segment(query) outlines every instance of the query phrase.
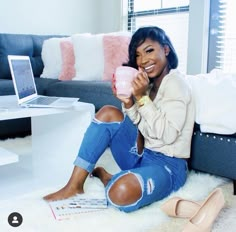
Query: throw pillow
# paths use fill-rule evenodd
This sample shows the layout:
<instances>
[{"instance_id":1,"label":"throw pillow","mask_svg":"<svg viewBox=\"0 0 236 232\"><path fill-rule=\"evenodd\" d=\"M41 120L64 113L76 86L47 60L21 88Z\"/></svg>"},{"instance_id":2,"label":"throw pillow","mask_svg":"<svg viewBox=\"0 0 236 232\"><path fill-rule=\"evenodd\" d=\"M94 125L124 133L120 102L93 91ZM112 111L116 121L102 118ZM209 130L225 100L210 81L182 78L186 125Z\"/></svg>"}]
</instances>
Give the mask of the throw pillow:
<instances>
[{"instance_id":1,"label":"throw pillow","mask_svg":"<svg viewBox=\"0 0 236 232\"><path fill-rule=\"evenodd\" d=\"M61 53L62 63L61 72L59 76L59 80L72 80L74 76L75 78L76 73L74 65L75 65L75 58L73 45L71 41L61 41L60 43Z\"/></svg>"},{"instance_id":2,"label":"throw pillow","mask_svg":"<svg viewBox=\"0 0 236 232\"><path fill-rule=\"evenodd\" d=\"M104 64L103 41L103 34L98 34L94 35L90 34L75 34L77 35L72 35L72 40L74 48L75 57L75 61L76 77L72 79L74 80L78 80L76 79L83 80L92 81L97 80L101 80L103 75L104 69Z\"/></svg>"},{"instance_id":3,"label":"throw pillow","mask_svg":"<svg viewBox=\"0 0 236 232\"><path fill-rule=\"evenodd\" d=\"M131 37L127 35L126 36L118 35L104 35L103 39L104 55L104 69L103 80L111 80L112 76L115 71L116 67L120 66L124 63L128 61L128 48L130 41Z\"/></svg>"},{"instance_id":4,"label":"throw pillow","mask_svg":"<svg viewBox=\"0 0 236 232\"><path fill-rule=\"evenodd\" d=\"M52 38L48 39L43 42L42 51L41 55L44 66L43 73L42 71L41 77L46 78L58 79L60 72L61 74L62 58L61 53L60 42L64 40L70 40L70 37L65 37L61 38Z\"/></svg>"}]
</instances>

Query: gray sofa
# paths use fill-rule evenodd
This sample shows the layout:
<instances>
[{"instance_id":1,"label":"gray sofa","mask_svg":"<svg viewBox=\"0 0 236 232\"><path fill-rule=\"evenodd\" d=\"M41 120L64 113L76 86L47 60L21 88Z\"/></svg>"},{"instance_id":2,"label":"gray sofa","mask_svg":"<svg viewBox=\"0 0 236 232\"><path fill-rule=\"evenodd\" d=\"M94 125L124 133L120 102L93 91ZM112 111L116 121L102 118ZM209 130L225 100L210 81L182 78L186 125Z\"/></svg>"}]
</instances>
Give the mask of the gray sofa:
<instances>
[{"instance_id":1,"label":"gray sofa","mask_svg":"<svg viewBox=\"0 0 236 232\"><path fill-rule=\"evenodd\" d=\"M14 94L13 85L7 60L7 55L11 54L20 55L26 55L30 56L36 83L39 94L54 96L79 97L81 101L94 104L96 110L100 109L103 105L110 104L120 107L120 103L112 94L110 82L100 81L61 81L53 79L43 78L39 78L43 70L43 63L41 57L42 44L44 40L53 37L57 37L54 35L33 35L11 34L0 34L0 96ZM192 140L191 158L189 161L189 167L195 170L212 174L232 179L234 184L234 194L236 194L236 134L232 135L224 135L201 133L199 125L195 124ZM30 118L25 119L4 121L0 123L0 137L4 138L12 136L24 136L30 134L31 130L30 123Z\"/></svg>"},{"instance_id":2,"label":"gray sofa","mask_svg":"<svg viewBox=\"0 0 236 232\"><path fill-rule=\"evenodd\" d=\"M14 90L9 67L7 57L7 55L26 55L30 57L37 88L39 94L51 96L79 97L81 101L94 104L96 111L104 105L111 104L120 107L120 101L112 95L111 84L109 81L82 81L78 80L74 81L61 81L57 79L39 78L44 68L41 56L43 41L52 37L63 37L61 36L51 35L5 34L1 33L0 36L0 95L9 95L14 94ZM21 119L19 120L13 120L0 122L0 138L3 138L7 136L11 137L18 136L24 136L30 133L30 119Z\"/></svg>"}]
</instances>

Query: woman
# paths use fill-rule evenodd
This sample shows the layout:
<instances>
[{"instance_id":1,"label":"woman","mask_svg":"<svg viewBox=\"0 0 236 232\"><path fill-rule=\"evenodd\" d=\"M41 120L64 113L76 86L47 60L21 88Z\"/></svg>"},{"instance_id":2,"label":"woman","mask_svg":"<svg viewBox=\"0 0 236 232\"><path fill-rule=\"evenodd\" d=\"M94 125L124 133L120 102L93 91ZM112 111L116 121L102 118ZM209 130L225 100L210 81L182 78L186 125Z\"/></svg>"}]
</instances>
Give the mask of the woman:
<instances>
[{"instance_id":1,"label":"woman","mask_svg":"<svg viewBox=\"0 0 236 232\"><path fill-rule=\"evenodd\" d=\"M112 205L125 212L130 212L164 198L184 185L187 175L187 160L190 155L190 149L194 118L194 108L190 90L184 78L177 69L178 58L170 40L163 30L157 27L146 27L138 29L133 35L129 47L129 60L127 65L140 70L132 83L132 96L127 98L119 98L122 103L122 111L112 106L105 106L99 110L86 132L77 157L74 163L75 166L70 179L64 188L43 198L47 200L55 200L67 198L79 193L83 193L83 185L89 173L100 178L105 187L107 200ZM107 147L110 147L113 156L122 171L113 176L101 167L94 168L96 163ZM114 81L112 86L114 94L116 94Z\"/></svg>"}]
</instances>

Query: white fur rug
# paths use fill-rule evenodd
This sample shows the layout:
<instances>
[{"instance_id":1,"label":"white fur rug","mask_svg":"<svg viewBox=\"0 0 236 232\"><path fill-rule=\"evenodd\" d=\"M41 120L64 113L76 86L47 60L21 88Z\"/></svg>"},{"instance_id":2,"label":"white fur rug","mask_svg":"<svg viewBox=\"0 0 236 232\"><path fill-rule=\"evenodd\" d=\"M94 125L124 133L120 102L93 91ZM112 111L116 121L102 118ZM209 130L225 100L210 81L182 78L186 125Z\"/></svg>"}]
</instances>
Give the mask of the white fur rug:
<instances>
[{"instance_id":1,"label":"white fur rug","mask_svg":"<svg viewBox=\"0 0 236 232\"><path fill-rule=\"evenodd\" d=\"M18 196L10 200L0 201L0 225L1 231L13 231L13 230L25 232L49 232L53 231L62 232L67 231L72 232L76 231L88 232L92 231L103 232L116 232L120 231L129 232L169 231L170 232L176 231L175 226L170 223L167 230L159 230L158 227L171 221L171 219L162 212L159 207L167 198L159 202L154 203L135 212L131 213L124 213L112 208L97 212L85 213L72 217L68 220L59 221L55 220L47 203L41 197L55 190L62 186L52 186L51 189L47 188L32 192L26 195ZM197 173L190 171L186 185L175 193L168 197L179 196L194 200L202 200L216 187L228 183L225 179L202 173ZM217 221L213 231L220 232L218 231L230 232L232 228L232 223L236 214L236 207L229 207L222 211L221 217ZM85 194L103 194L104 190L103 186L97 178L88 178L85 184ZM17 151L22 150L26 151L27 149L25 145L29 145L30 136L26 138L4 141L0 141L0 146L11 147L17 147ZM118 169L111 157L108 149L97 165L103 165L110 173L115 173ZM13 212L18 212L22 214L23 218L23 222L20 227L14 228L9 226L7 220L8 215ZM228 218L228 214L233 216Z\"/></svg>"}]
</instances>

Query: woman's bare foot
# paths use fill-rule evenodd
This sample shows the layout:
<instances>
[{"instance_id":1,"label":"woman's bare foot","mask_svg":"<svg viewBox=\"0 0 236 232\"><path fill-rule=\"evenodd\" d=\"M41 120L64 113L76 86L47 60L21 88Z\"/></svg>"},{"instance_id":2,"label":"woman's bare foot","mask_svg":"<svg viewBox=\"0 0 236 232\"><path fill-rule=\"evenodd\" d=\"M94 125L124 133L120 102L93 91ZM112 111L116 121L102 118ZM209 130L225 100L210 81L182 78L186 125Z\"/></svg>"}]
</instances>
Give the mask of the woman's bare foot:
<instances>
[{"instance_id":1,"label":"woman's bare foot","mask_svg":"<svg viewBox=\"0 0 236 232\"><path fill-rule=\"evenodd\" d=\"M101 180L104 185L105 186L106 186L108 182L109 182L112 177L112 175L105 170L105 169L101 167L98 167L94 169L91 174L92 176L97 177Z\"/></svg>"},{"instance_id":2,"label":"woman's bare foot","mask_svg":"<svg viewBox=\"0 0 236 232\"><path fill-rule=\"evenodd\" d=\"M43 197L44 200L51 201L65 199L73 196L77 194L84 193L83 186L86 179L88 175L88 172L85 170L76 166L75 166L69 181L68 182L63 188L56 192L50 194Z\"/></svg>"},{"instance_id":3,"label":"woman's bare foot","mask_svg":"<svg viewBox=\"0 0 236 232\"><path fill-rule=\"evenodd\" d=\"M71 188L71 187L66 185L66 186L61 189L58 191L50 194L43 197L43 199L49 201L60 200L68 198L73 196L77 194L84 193L83 189L81 189Z\"/></svg>"}]
</instances>

